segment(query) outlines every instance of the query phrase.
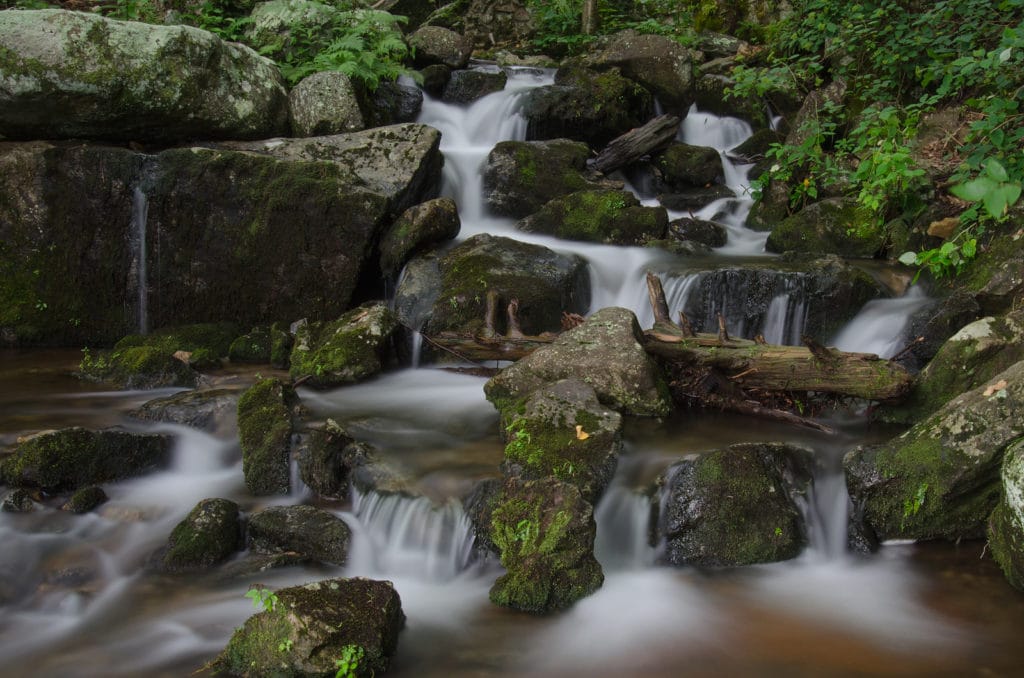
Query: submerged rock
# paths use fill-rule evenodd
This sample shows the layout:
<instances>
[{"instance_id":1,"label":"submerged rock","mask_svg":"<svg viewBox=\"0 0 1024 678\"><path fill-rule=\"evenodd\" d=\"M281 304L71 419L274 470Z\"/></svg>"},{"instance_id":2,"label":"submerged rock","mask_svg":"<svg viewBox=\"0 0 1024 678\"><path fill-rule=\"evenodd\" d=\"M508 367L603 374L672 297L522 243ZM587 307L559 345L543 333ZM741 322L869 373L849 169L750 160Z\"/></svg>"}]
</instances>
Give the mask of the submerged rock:
<instances>
[{"instance_id":1,"label":"submerged rock","mask_svg":"<svg viewBox=\"0 0 1024 678\"><path fill-rule=\"evenodd\" d=\"M1023 361L994 376L984 385L957 397L903 434L882 445L862 446L848 453L844 459L847 486L854 506L853 520L861 521L882 541L890 539L943 539L978 538L984 534L985 523L1000 497L999 473L1005 451L1024 435L1024 365Z\"/></svg>"},{"instance_id":2,"label":"submerged rock","mask_svg":"<svg viewBox=\"0 0 1024 678\"><path fill-rule=\"evenodd\" d=\"M657 535L664 543L663 561L672 565L733 566L778 561L796 557L807 543L807 527L796 502L804 500L812 482L809 451L788 445L772 443L768 444L741 444L702 454L674 465L667 471Z\"/></svg>"},{"instance_id":3,"label":"submerged rock","mask_svg":"<svg viewBox=\"0 0 1024 678\"><path fill-rule=\"evenodd\" d=\"M284 134L287 126L287 96L277 65L241 44L226 42L205 31L182 25L163 25L111 20L98 14L48 9L0 13L0 135L13 139L87 138L168 142L197 139L252 139Z\"/></svg>"},{"instance_id":4,"label":"submerged rock","mask_svg":"<svg viewBox=\"0 0 1024 678\"><path fill-rule=\"evenodd\" d=\"M208 569L226 560L243 547L242 532L238 505L226 499L211 498L200 501L184 519L176 525L159 557L159 568L169 572L181 572Z\"/></svg>"},{"instance_id":5,"label":"submerged rock","mask_svg":"<svg viewBox=\"0 0 1024 678\"><path fill-rule=\"evenodd\" d=\"M517 218L525 217L535 212L551 199L587 188L595 187L585 175L586 162L590 153L586 144L562 139L545 141L501 141L489 152L484 170L484 188L488 206L495 214Z\"/></svg>"},{"instance_id":6,"label":"submerged rock","mask_svg":"<svg viewBox=\"0 0 1024 678\"><path fill-rule=\"evenodd\" d=\"M1017 589L1024 590L1024 440L1010 447L1006 452L1001 473L1002 492L1000 501L993 512L988 524L988 538L993 557L1000 566L1008 581Z\"/></svg>"},{"instance_id":7,"label":"submerged rock","mask_svg":"<svg viewBox=\"0 0 1024 678\"><path fill-rule=\"evenodd\" d=\"M395 316L384 302L372 302L350 311L334 322L306 323L298 329L290 360L290 373L293 379L306 377L311 386L325 388L358 382L379 373L390 358L391 341L399 327Z\"/></svg>"},{"instance_id":8,"label":"submerged rock","mask_svg":"<svg viewBox=\"0 0 1024 678\"><path fill-rule=\"evenodd\" d=\"M324 510L311 506L274 506L252 514L248 521L247 542L250 548L257 553L268 554L283 552L297 553L304 558L335 565L344 565L347 560L351 531L343 520Z\"/></svg>"},{"instance_id":9,"label":"submerged rock","mask_svg":"<svg viewBox=\"0 0 1024 678\"><path fill-rule=\"evenodd\" d=\"M490 598L495 604L538 614L544 614L566 608L600 588L604 580L603 572L593 553L596 526L591 505L583 499L575 485L550 477L540 480L525 481L512 478L506 482L491 515L491 538L501 554L501 561L506 571L491 588Z\"/></svg>"},{"instance_id":10,"label":"submerged rock","mask_svg":"<svg viewBox=\"0 0 1024 678\"><path fill-rule=\"evenodd\" d=\"M577 192L551 200L537 212L519 222L516 227L522 231L549 234L563 239L619 245L639 245L664 236L668 220L665 208L642 206L634 194L626 191L604 190L589 190Z\"/></svg>"},{"instance_id":11,"label":"submerged rock","mask_svg":"<svg viewBox=\"0 0 1024 678\"><path fill-rule=\"evenodd\" d=\"M235 419L239 394L235 391L224 389L187 391L169 396L148 401L138 408L129 412L129 415L137 419L178 424L209 432L213 432L227 428Z\"/></svg>"},{"instance_id":12,"label":"submerged rock","mask_svg":"<svg viewBox=\"0 0 1024 678\"><path fill-rule=\"evenodd\" d=\"M260 379L242 395L238 403L238 421L239 435L242 451L243 471L247 488L253 495L288 494L290 487L290 456L293 427L293 411L299 401L292 387L275 378Z\"/></svg>"},{"instance_id":13,"label":"submerged rock","mask_svg":"<svg viewBox=\"0 0 1024 678\"><path fill-rule=\"evenodd\" d=\"M81 487L115 481L144 474L153 470L165 467L170 463L171 437L166 435L134 433L111 429L96 431L75 427L38 434L22 442L13 454L2 461L4 481L11 486L38 489L49 494L69 492Z\"/></svg>"},{"instance_id":14,"label":"submerged rock","mask_svg":"<svg viewBox=\"0 0 1024 678\"><path fill-rule=\"evenodd\" d=\"M399 596L390 582L352 578L327 580L276 590L267 603L268 609L251 617L234 634L224 650L213 663L213 670L236 676L334 676L338 670L337 660L348 660L349 675L362 677L384 674L397 648L398 635L406 622Z\"/></svg>"}]
</instances>

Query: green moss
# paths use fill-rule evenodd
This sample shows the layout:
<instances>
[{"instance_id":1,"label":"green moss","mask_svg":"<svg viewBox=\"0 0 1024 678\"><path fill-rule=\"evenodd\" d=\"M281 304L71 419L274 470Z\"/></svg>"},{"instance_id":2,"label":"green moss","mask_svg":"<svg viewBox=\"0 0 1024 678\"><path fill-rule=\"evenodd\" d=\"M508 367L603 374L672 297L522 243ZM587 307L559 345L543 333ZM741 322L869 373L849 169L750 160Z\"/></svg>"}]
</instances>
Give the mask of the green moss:
<instances>
[{"instance_id":1,"label":"green moss","mask_svg":"<svg viewBox=\"0 0 1024 678\"><path fill-rule=\"evenodd\" d=\"M162 558L163 564L168 570L175 571L208 568L225 560L242 546L238 506L233 502L223 499L204 499L172 531L168 540L168 547Z\"/></svg>"},{"instance_id":2,"label":"green moss","mask_svg":"<svg viewBox=\"0 0 1024 678\"><path fill-rule=\"evenodd\" d=\"M271 339L269 327L262 326L253 328L249 333L237 337L231 344L229 348L228 357L232 362L245 363L269 363L271 356Z\"/></svg>"},{"instance_id":3,"label":"green moss","mask_svg":"<svg viewBox=\"0 0 1024 678\"><path fill-rule=\"evenodd\" d=\"M238 427L243 459L243 471L248 489L255 495L284 494L290 490L290 440L293 429L292 410L298 400L292 388L275 378L259 380L243 394L238 403Z\"/></svg>"},{"instance_id":4,"label":"green moss","mask_svg":"<svg viewBox=\"0 0 1024 678\"><path fill-rule=\"evenodd\" d=\"M80 364L81 374L85 379L116 384L124 388L154 388L168 386L181 386L192 387L196 385L197 375L188 365L174 357L171 349L158 346L141 345L124 347L108 352L100 352L95 355L87 351Z\"/></svg>"},{"instance_id":5,"label":"green moss","mask_svg":"<svg viewBox=\"0 0 1024 678\"><path fill-rule=\"evenodd\" d=\"M347 313L336 321L328 323L309 323L299 329L290 357L290 373L293 379L308 377L311 385L321 388L356 382L376 374L383 369L390 339L399 326L394 315L384 304L377 303L355 309Z\"/></svg>"}]
</instances>

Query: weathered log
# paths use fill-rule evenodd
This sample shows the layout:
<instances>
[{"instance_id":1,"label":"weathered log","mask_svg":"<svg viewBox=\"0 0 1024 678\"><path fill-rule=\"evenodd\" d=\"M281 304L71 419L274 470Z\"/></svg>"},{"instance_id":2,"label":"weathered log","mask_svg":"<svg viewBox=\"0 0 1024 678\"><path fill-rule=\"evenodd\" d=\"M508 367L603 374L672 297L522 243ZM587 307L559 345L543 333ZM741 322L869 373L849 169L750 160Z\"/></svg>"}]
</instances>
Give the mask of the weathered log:
<instances>
[{"instance_id":1,"label":"weathered log","mask_svg":"<svg viewBox=\"0 0 1024 678\"><path fill-rule=\"evenodd\" d=\"M656 275L648 271L646 274L649 297L649 301L651 306L656 324L660 323L671 324L671 320L666 299L662 285Z\"/></svg>"},{"instance_id":2,"label":"weathered log","mask_svg":"<svg viewBox=\"0 0 1024 678\"><path fill-rule=\"evenodd\" d=\"M547 335L516 337L498 336L491 338L475 337L449 332L445 332L425 338L431 344L463 359L477 362L498 361L516 361L528 355L538 348L551 343L557 335Z\"/></svg>"},{"instance_id":3,"label":"weathered log","mask_svg":"<svg viewBox=\"0 0 1024 678\"><path fill-rule=\"evenodd\" d=\"M666 114L654 118L644 125L633 129L610 142L590 165L592 169L607 174L631 163L669 143L676 135L681 121L678 117Z\"/></svg>"}]
</instances>

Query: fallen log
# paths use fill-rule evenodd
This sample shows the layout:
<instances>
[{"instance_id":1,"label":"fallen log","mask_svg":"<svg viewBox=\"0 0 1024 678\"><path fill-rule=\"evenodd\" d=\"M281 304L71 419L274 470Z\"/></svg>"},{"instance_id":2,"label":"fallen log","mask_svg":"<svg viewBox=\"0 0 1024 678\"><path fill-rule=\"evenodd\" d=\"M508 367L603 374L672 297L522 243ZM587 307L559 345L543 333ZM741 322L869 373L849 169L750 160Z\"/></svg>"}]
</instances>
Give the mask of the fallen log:
<instances>
[{"instance_id":1,"label":"fallen log","mask_svg":"<svg viewBox=\"0 0 1024 678\"><path fill-rule=\"evenodd\" d=\"M637 161L644 156L666 145L676 136L681 120L676 116L665 114L654 118L644 125L633 129L610 142L598 155L591 164L592 169L606 174Z\"/></svg>"}]
</instances>

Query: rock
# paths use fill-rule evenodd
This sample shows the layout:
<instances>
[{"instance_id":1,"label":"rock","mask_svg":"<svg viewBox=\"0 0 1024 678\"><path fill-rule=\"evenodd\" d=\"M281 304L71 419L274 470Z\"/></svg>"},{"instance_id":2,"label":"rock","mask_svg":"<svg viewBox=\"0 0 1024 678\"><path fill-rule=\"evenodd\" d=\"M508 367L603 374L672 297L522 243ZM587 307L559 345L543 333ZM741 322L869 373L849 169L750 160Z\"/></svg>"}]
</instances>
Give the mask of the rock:
<instances>
[{"instance_id":1,"label":"rock","mask_svg":"<svg viewBox=\"0 0 1024 678\"><path fill-rule=\"evenodd\" d=\"M460 231L461 225L456 204L451 198L437 198L409 208L384 232L379 247L381 255L380 267L386 274L396 275L410 258L420 251L456 237Z\"/></svg>"},{"instance_id":2,"label":"rock","mask_svg":"<svg viewBox=\"0 0 1024 678\"><path fill-rule=\"evenodd\" d=\"M349 494L349 475L354 455L349 449L356 442L334 421L329 418L324 425L310 428L303 432L296 450L296 455L300 476L304 484L321 497L344 498Z\"/></svg>"},{"instance_id":3,"label":"rock","mask_svg":"<svg viewBox=\"0 0 1024 678\"><path fill-rule=\"evenodd\" d=\"M653 96L640 85L624 77L617 68L600 73L578 67L562 67L556 74L555 84L534 89L524 96L522 114L527 120L527 140L537 140L566 138L586 142L595 147L601 147L626 132L647 122L653 115Z\"/></svg>"},{"instance_id":4,"label":"rock","mask_svg":"<svg viewBox=\"0 0 1024 678\"><path fill-rule=\"evenodd\" d=\"M851 198L832 198L810 204L795 214L784 219L774 227L766 243L766 250L773 252L798 252L820 254L837 254L844 257L870 258L886 248L886 235L877 228L871 215L866 212Z\"/></svg>"},{"instance_id":5,"label":"rock","mask_svg":"<svg viewBox=\"0 0 1024 678\"><path fill-rule=\"evenodd\" d=\"M511 401L522 399L548 384L570 377L578 377L593 388L602 404L624 414L643 416L664 416L672 410L671 398L663 378L642 347L642 335L635 316L628 309L609 307L594 313L582 325L563 333L550 345L540 348L502 371L485 384L486 397L503 412Z\"/></svg>"},{"instance_id":6,"label":"rock","mask_svg":"<svg viewBox=\"0 0 1024 678\"><path fill-rule=\"evenodd\" d=\"M735 85L735 81L726 75L709 73L702 73L695 81L693 89L693 98L699 110L710 112L716 115L739 118L749 123L753 128L761 130L767 129L769 123L766 104L763 98L758 96L737 97L730 94L731 90Z\"/></svg>"},{"instance_id":7,"label":"rock","mask_svg":"<svg viewBox=\"0 0 1024 678\"><path fill-rule=\"evenodd\" d=\"M854 507L852 519L863 522L882 541L890 539L943 539L978 538L984 534L985 524L1000 495L999 473L1005 451L1024 435L1024 362L1018 362L980 387L956 397L932 415L903 434L882 445L857 447L843 458L847 484Z\"/></svg>"},{"instance_id":8,"label":"rock","mask_svg":"<svg viewBox=\"0 0 1024 678\"><path fill-rule=\"evenodd\" d=\"M503 90L507 81L507 76L504 71L492 72L477 70L458 70L453 72L442 94L442 100L450 103L463 104L471 103L489 94Z\"/></svg>"},{"instance_id":9,"label":"rock","mask_svg":"<svg viewBox=\"0 0 1024 678\"><path fill-rule=\"evenodd\" d=\"M397 319L384 302L370 302L347 313L336 321L307 323L298 330L290 361L290 373L293 379L308 377L308 384L320 389L357 382L378 374L390 360L391 342L399 327Z\"/></svg>"},{"instance_id":10,"label":"rock","mask_svg":"<svg viewBox=\"0 0 1024 678\"><path fill-rule=\"evenodd\" d=\"M288 494L290 487L290 454L293 429L293 410L299 401L293 389L276 378L259 379L255 384L243 393L238 403L238 421L239 435L242 451L243 471L247 488L254 495Z\"/></svg>"},{"instance_id":11,"label":"rock","mask_svg":"<svg viewBox=\"0 0 1024 678\"><path fill-rule=\"evenodd\" d=\"M519 318L523 333L533 334L560 329L562 312L583 313L589 305L589 282L585 260L575 255L562 255L541 246L524 243L507 238L481 234L468 239L450 251L440 259L438 266L441 277L441 291L434 305L425 332L430 335L445 331L473 334L483 326L486 295L494 290L505 303L514 298L519 299Z\"/></svg>"},{"instance_id":12,"label":"rock","mask_svg":"<svg viewBox=\"0 0 1024 678\"><path fill-rule=\"evenodd\" d=\"M242 556L232 560L219 567L213 580L217 582L235 582L239 580L250 580L257 575L263 574L272 570L309 564L309 560L300 554L288 552L269 554L258 554L251 552L247 552Z\"/></svg>"},{"instance_id":13,"label":"rock","mask_svg":"<svg viewBox=\"0 0 1024 678\"><path fill-rule=\"evenodd\" d=\"M327 580L277 590L268 605L273 607L251 617L234 634L224 650L213 663L214 671L234 675L255 675L333 676L339 670L335 660L349 659L350 675L364 677L384 674L397 647L398 635L405 622L399 596L390 582L352 578Z\"/></svg>"},{"instance_id":14,"label":"rock","mask_svg":"<svg viewBox=\"0 0 1024 678\"><path fill-rule=\"evenodd\" d=\"M327 42L335 25L344 22L342 12L329 4L307 0L271 0L256 3L244 28L245 42L278 62L286 62L289 58L297 56L296 52Z\"/></svg>"},{"instance_id":15,"label":"rock","mask_svg":"<svg viewBox=\"0 0 1024 678\"><path fill-rule=\"evenodd\" d=\"M734 191L723 185L714 185L708 187L687 189L673 193L667 193L658 196L659 201L666 208L673 211L690 212L695 212L720 199L730 199L735 197Z\"/></svg>"},{"instance_id":16,"label":"rock","mask_svg":"<svg viewBox=\"0 0 1024 678\"><path fill-rule=\"evenodd\" d=\"M429 318L435 303L441 294L442 280L439 266L440 256L433 252L413 258L406 264L397 287L393 304L395 313L404 326L421 329Z\"/></svg>"},{"instance_id":17,"label":"rock","mask_svg":"<svg viewBox=\"0 0 1024 678\"><path fill-rule=\"evenodd\" d=\"M67 511L76 514L82 514L90 512L108 501L108 496L104 490L98 486L89 486L80 489L73 493L71 497L61 506L61 510Z\"/></svg>"},{"instance_id":18,"label":"rock","mask_svg":"<svg viewBox=\"0 0 1024 678\"><path fill-rule=\"evenodd\" d=\"M194 139L251 139L283 134L287 125L287 97L277 65L241 44L225 42L205 31L182 25L167 26L111 20L97 14L56 10L4 12L0 17L0 132L9 139L82 138L170 142Z\"/></svg>"},{"instance_id":19,"label":"rock","mask_svg":"<svg viewBox=\"0 0 1024 678\"><path fill-rule=\"evenodd\" d=\"M212 498L200 501L192 510L171 532L166 546L159 556L160 569L169 572L184 572L208 569L225 561L243 547L242 533L238 505L226 499Z\"/></svg>"},{"instance_id":20,"label":"rock","mask_svg":"<svg viewBox=\"0 0 1024 678\"><path fill-rule=\"evenodd\" d=\"M178 424L213 433L225 429L234 421L238 400L238 392L226 389L187 391L148 401L128 414L134 418L143 420Z\"/></svg>"},{"instance_id":21,"label":"rock","mask_svg":"<svg viewBox=\"0 0 1024 678\"><path fill-rule=\"evenodd\" d=\"M1001 314L1019 306L1020 300L1024 298L1024 235L1020 234L1024 226L1024 219L1018 217L1016 221L1018 230L1012 234L997 235L992 241L967 267L958 279L965 289L972 293L985 314Z\"/></svg>"},{"instance_id":22,"label":"rock","mask_svg":"<svg viewBox=\"0 0 1024 678\"><path fill-rule=\"evenodd\" d=\"M461 17L466 35L477 47L491 49L497 46L517 46L525 43L536 32L536 23L524 0L471 0L467 2L453 2L448 6L455 8L456 14Z\"/></svg>"},{"instance_id":23,"label":"rock","mask_svg":"<svg viewBox=\"0 0 1024 678\"><path fill-rule=\"evenodd\" d=\"M550 234L562 239L620 245L638 245L663 237L667 226L668 218L664 207L643 207L633 193L626 191L602 190L584 190L553 199L544 205L540 210L520 221L515 227L526 232Z\"/></svg>"},{"instance_id":24,"label":"rock","mask_svg":"<svg viewBox=\"0 0 1024 678\"><path fill-rule=\"evenodd\" d=\"M683 241L693 241L712 248L725 246L728 236L725 226L716 222L694 218L679 218L668 223L668 234L673 238Z\"/></svg>"},{"instance_id":25,"label":"rock","mask_svg":"<svg viewBox=\"0 0 1024 678\"><path fill-rule=\"evenodd\" d=\"M115 481L144 474L155 469L166 467L170 462L171 437L165 435L133 433L111 429L94 431L75 427L39 433L20 444L14 454L4 459L2 463L4 481L11 486L38 489L49 494L69 492L81 487Z\"/></svg>"},{"instance_id":26,"label":"rock","mask_svg":"<svg viewBox=\"0 0 1024 678\"><path fill-rule=\"evenodd\" d=\"M301 137L319 136L358 131L365 127L355 90L348 76L336 71L322 71L309 76L300 81L289 93L289 118L293 135Z\"/></svg>"},{"instance_id":27,"label":"rock","mask_svg":"<svg viewBox=\"0 0 1024 678\"><path fill-rule=\"evenodd\" d=\"M486 478L475 483L470 491L462 500L464 511L471 524L474 535L474 547L479 558L487 558L500 555L497 547L491 539L491 517L497 503L500 499L504 480L500 478Z\"/></svg>"},{"instance_id":28,"label":"rock","mask_svg":"<svg viewBox=\"0 0 1024 678\"><path fill-rule=\"evenodd\" d=\"M536 212L547 202L556 197L592 187L584 172L589 151L585 144L562 139L546 141L500 141L489 153L484 171L484 187L488 208L497 215L521 218Z\"/></svg>"},{"instance_id":29,"label":"rock","mask_svg":"<svg viewBox=\"0 0 1024 678\"><path fill-rule=\"evenodd\" d=\"M249 333L236 337L229 346L228 357L232 363L252 363L257 364L270 362L271 344L270 329L266 326L256 326Z\"/></svg>"},{"instance_id":30,"label":"rock","mask_svg":"<svg viewBox=\"0 0 1024 678\"><path fill-rule=\"evenodd\" d=\"M691 52L670 38L651 34L642 34L632 30L626 30L612 35L602 48L587 55L583 63L598 68L618 68L625 77L637 82L658 98L668 112L684 113L693 101L694 67Z\"/></svg>"},{"instance_id":31,"label":"rock","mask_svg":"<svg viewBox=\"0 0 1024 678\"><path fill-rule=\"evenodd\" d=\"M712 567L747 565L791 559L797 556L807 544L807 528L798 506L798 501L804 501L812 483L810 451L781 443L735 444L726 449L712 451L678 463L669 468L664 482L662 508L659 518L658 535L665 547L662 558L667 564Z\"/></svg>"},{"instance_id":32,"label":"rock","mask_svg":"<svg viewBox=\"0 0 1024 678\"><path fill-rule=\"evenodd\" d=\"M745 162L757 162L765 158L767 152L773 144L780 144L784 142L784 137L776 131L769 129L761 129L756 131L745 141L729 151L729 155Z\"/></svg>"},{"instance_id":33,"label":"rock","mask_svg":"<svg viewBox=\"0 0 1024 678\"><path fill-rule=\"evenodd\" d=\"M368 445L359 441L345 447L342 452L342 463L349 471L349 477L352 487L362 495L376 494L385 497L391 495L400 495L404 497L414 497L418 496L414 491L414 480L400 463L392 458L384 458Z\"/></svg>"},{"instance_id":34,"label":"rock","mask_svg":"<svg viewBox=\"0 0 1024 678\"><path fill-rule=\"evenodd\" d=\"M841 79L837 79L824 87L810 92L805 98L799 110L790 123L790 131L786 139L786 145L799 146L806 142L824 122L842 124L842 105L847 89L846 83Z\"/></svg>"},{"instance_id":35,"label":"rock","mask_svg":"<svg viewBox=\"0 0 1024 678\"><path fill-rule=\"evenodd\" d=\"M1024 440L1011 446L1006 452L1001 473L1002 493L999 501L989 520L988 527L988 541L994 559L1000 566L1008 581L1017 589L1024 590Z\"/></svg>"},{"instance_id":36,"label":"rock","mask_svg":"<svg viewBox=\"0 0 1024 678\"><path fill-rule=\"evenodd\" d=\"M252 514L249 519L247 537L249 548L258 553L267 554L283 552L293 552L311 560L340 566L346 564L351 533L345 521L324 510L311 506L273 506Z\"/></svg>"},{"instance_id":37,"label":"rock","mask_svg":"<svg viewBox=\"0 0 1024 678\"><path fill-rule=\"evenodd\" d=\"M501 555L501 561L506 571L491 588L490 598L495 604L538 614L544 614L567 608L580 599L596 591L603 583L604 575L592 552L596 530L591 505L584 500L575 485L551 477L540 480L508 480L492 513L491 536Z\"/></svg>"},{"instance_id":38,"label":"rock","mask_svg":"<svg viewBox=\"0 0 1024 678\"><path fill-rule=\"evenodd\" d=\"M423 80L422 87L423 91L436 98L441 98L450 79L453 71L448 67L441 64L433 64L420 69L420 74Z\"/></svg>"},{"instance_id":39,"label":"rock","mask_svg":"<svg viewBox=\"0 0 1024 678\"><path fill-rule=\"evenodd\" d=\"M665 182L671 190L680 191L704 187L714 183L723 176L723 167L719 152L712 148L691 145L676 141L655 157L655 164L661 171Z\"/></svg>"},{"instance_id":40,"label":"rock","mask_svg":"<svg viewBox=\"0 0 1024 678\"><path fill-rule=\"evenodd\" d=\"M7 513L28 513L35 510L35 503L30 492L24 489L14 489L6 494L0 506L0 511Z\"/></svg>"},{"instance_id":41,"label":"rock","mask_svg":"<svg viewBox=\"0 0 1024 678\"><path fill-rule=\"evenodd\" d=\"M909 325L908 336L923 339L920 343L914 344L911 349L911 354L919 367L926 365L950 337L966 325L983 316L980 306L970 293L961 289L955 289L946 297L926 306L912 316Z\"/></svg>"},{"instance_id":42,"label":"rock","mask_svg":"<svg viewBox=\"0 0 1024 678\"><path fill-rule=\"evenodd\" d=\"M98 353L95 357L90 353L85 354L80 365L82 377L88 380L113 384L127 390L169 387L195 387L198 375L188 364L160 347L152 346L135 346Z\"/></svg>"},{"instance_id":43,"label":"rock","mask_svg":"<svg viewBox=\"0 0 1024 678\"><path fill-rule=\"evenodd\" d=\"M368 127L380 127L415 122L421 110L423 101L423 93L418 87L403 85L396 82L385 81L380 83L372 92L365 89L358 90L363 117Z\"/></svg>"},{"instance_id":44,"label":"rock","mask_svg":"<svg viewBox=\"0 0 1024 678\"><path fill-rule=\"evenodd\" d=\"M577 378L569 378L540 388L528 396L520 407L506 408L503 413L506 443L504 468L506 474L531 479L551 477L576 485L587 502L595 506L614 474L621 448L622 416L602 407L593 388Z\"/></svg>"},{"instance_id":45,"label":"rock","mask_svg":"<svg viewBox=\"0 0 1024 678\"><path fill-rule=\"evenodd\" d=\"M454 70L467 68L472 51L472 44L461 35L451 30L437 26L423 26L411 34L407 40L410 47L415 50L414 63L418 66L425 66L433 64L442 64Z\"/></svg>"}]
</instances>

